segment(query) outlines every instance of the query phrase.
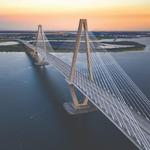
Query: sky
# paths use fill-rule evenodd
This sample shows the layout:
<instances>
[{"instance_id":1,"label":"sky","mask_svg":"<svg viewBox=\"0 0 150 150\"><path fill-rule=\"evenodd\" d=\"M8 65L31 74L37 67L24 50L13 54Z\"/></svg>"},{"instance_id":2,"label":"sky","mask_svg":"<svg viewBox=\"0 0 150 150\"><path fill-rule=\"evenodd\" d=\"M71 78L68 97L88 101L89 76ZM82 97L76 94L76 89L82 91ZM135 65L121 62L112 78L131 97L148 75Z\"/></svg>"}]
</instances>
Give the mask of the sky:
<instances>
[{"instance_id":1,"label":"sky","mask_svg":"<svg viewBox=\"0 0 150 150\"><path fill-rule=\"evenodd\" d=\"M89 30L110 31L124 31L122 30L130 31L135 30L133 31L144 30L142 31L150 30L150 0L0 0L0 30L35 30L38 24L42 24L45 30L76 30L77 28L79 19L82 18L87 19L88 21Z\"/></svg>"}]
</instances>

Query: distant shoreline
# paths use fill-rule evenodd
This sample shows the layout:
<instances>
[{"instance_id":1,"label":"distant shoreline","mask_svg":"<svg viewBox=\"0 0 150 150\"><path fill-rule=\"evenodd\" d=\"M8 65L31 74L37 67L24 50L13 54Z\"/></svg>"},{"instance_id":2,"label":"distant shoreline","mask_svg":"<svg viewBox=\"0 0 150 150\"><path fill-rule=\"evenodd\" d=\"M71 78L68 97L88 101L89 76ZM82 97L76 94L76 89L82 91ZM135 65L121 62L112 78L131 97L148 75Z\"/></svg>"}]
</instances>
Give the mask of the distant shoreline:
<instances>
[{"instance_id":1,"label":"distant shoreline","mask_svg":"<svg viewBox=\"0 0 150 150\"><path fill-rule=\"evenodd\" d=\"M115 52L132 51L137 51L144 50L145 46L145 45L137 43L138 42L124 41L114 41L110 42L106 41L108 42L102 41L104 42L101 42L103 49L99 48L96 49L95 52L103 52L107 49L108 52ZM19 43L19 44L6 45L0 46L0 52L22 52L26 50L24 46L23 45ZM60 44L61 45L57 44L60 42L54 42L56 43L51 43L54 50L54 52L73 52L74 45L71 45L71 48L67 47L65 47L66 45L65 46ZM7 40L0 40L0 44L2 42L11 42L13 41ZM106 46L107 48L105 48ZM74 43L75 45L75 42ZM121 47L118 47L119 46Z\"/></svg>"}]
</instances>

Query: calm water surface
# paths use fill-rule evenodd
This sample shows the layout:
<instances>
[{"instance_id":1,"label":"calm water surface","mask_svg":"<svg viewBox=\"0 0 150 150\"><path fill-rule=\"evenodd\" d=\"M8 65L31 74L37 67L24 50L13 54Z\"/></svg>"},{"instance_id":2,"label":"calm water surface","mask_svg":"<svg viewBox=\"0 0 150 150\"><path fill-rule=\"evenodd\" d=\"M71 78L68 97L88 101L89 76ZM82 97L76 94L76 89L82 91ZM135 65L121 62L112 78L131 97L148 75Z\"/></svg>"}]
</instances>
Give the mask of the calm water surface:
<instances>
[{"instance_id":1,"label":"calm water surface","mask_svg":"<svg viewBox=\"0 0 150 150\"><path fill-rule=\"evenodd\" d=\"M23 52L13 52L9 53L0 53L0 150L137 150L137 148L111 123L99 112L97 112L81 115L71 116L66 113L62 106L65 101L70 101L71 99L67 85L63 77L54 69L49 67L43 68L39 68L35 66L30 58ZM115 53L113 54L115 58L145 94L150 98L150 52L124 52L122 53Z\"/></svg>"}]
</instances>

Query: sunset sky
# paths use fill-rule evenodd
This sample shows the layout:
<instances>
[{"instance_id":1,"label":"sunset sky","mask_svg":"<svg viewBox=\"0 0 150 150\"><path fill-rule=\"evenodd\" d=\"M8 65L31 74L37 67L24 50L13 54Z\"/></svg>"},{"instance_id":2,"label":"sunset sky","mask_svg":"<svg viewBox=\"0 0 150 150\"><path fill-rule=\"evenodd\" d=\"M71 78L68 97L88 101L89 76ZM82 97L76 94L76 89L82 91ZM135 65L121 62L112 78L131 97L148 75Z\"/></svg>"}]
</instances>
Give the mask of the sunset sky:
<instances>
[{"instance_id":1,"label":"sunset sky","mask_svg":"<svg viewBox=\"0 0 150 150\"><path fill-rule=\"evenodd\" d=\"M78 23L79 18L88 18L89 30L103 30L107 31L114 30L118 31L121 30L150 30L150 0L0 0L0 30L31 30L36 29L38 24L42 24L46 30L76 30Z\"/></svg>"}]
</instances>

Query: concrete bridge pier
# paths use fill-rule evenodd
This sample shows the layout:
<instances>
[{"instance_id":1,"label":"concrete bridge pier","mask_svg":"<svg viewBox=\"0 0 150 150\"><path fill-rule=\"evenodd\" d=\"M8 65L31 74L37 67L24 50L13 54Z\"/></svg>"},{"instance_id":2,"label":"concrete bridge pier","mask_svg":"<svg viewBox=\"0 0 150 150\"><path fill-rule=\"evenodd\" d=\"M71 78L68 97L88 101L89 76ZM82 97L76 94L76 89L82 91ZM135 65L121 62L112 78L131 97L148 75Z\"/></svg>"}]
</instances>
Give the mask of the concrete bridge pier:
<instances>
[{"instance_id":1,"label":"concrete bridge pier","mask_svg":"<svg viewBox=\"0 0 150 150\"><path fill-rule=\"evenodd\" d=\"M43 59L41 59L37 54L35 57L35 61L36 61L35 65L42 66L49 65L49 63Z\"/></svg>"},{"instance_id":2,"label":"concrete bridge pier","mask_svg":"<svg viewBox=\"0 0 150 150\"><path fill-rule=\"evenodd\" d=\"M76 94L76 92L75 88L71 83L69 86L70 92L72 99L72 101L70 102L65 102L64 105L65 110L71 115L75 115L80 114L92 112L96 111L97 109L93 104L89 102L88 98L85 96L84 97L82 100L79 100Z\"/></svg>"}]
</instances>

